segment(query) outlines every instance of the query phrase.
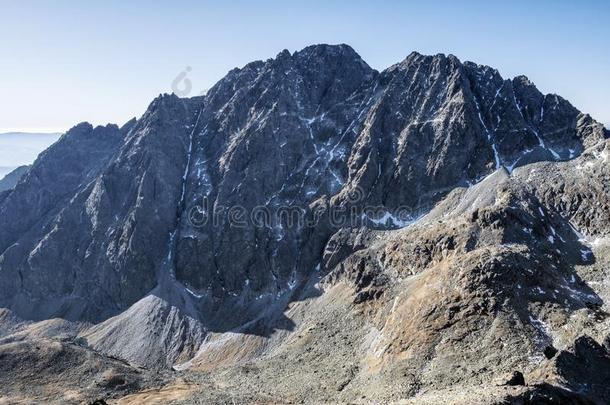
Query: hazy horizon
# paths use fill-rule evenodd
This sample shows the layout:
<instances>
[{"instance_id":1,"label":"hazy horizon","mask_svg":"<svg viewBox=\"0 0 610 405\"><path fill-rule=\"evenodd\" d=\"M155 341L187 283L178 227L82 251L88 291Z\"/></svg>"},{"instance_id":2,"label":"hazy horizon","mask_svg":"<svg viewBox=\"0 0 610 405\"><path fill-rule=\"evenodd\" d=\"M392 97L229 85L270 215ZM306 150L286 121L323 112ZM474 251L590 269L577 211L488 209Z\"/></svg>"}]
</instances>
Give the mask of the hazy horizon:
<instances>
[{"instance_id":1,"label":"hazy horizon","mask_svg":"<svg viewBox=\"0 0 610 405\"><path fill-rule=\"evenodd\" d=\"M34 133L12 132L0 133L0 180L7 174L20 166L28 165L34 162L38 155L56 141L60 137L61 133Z\"/></svg>"}]
</instances>

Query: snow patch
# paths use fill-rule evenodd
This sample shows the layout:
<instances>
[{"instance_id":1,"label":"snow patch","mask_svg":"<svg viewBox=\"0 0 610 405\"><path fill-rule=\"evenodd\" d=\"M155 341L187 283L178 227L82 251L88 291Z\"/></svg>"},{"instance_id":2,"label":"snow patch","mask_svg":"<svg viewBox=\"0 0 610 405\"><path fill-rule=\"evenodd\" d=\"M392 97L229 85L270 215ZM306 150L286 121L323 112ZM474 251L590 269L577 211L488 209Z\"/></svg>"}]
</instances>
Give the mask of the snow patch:
<instances>
[{"instance_id":1,"label":"snow patch","mask_svg":"<svg viewBox=\"0 0 610 405\"><path fill-rule=\"evenodd\" d=\"M553 339L552 338L552 331L546 323L539 319L533 317L533 316L529 315L529 319L530 323L540 334L539 343L543 344L549 342L547 343L552 343Z\"/></svg>"},{"instance_id":2,"label":"snow patch","mask_svg":"<svg viewBox=\"0 0 610 405\"><path fill-rule=\"evenodd\" d=\"M416 222L418 218L409 217L408 219L402 219L394 215L387 211L386 211L380 216L374 218L364 213L361 216L362 221L371 223L377 226L389 226L397 228L403 228L408 226Z\"/></svg>"}]
</instances>

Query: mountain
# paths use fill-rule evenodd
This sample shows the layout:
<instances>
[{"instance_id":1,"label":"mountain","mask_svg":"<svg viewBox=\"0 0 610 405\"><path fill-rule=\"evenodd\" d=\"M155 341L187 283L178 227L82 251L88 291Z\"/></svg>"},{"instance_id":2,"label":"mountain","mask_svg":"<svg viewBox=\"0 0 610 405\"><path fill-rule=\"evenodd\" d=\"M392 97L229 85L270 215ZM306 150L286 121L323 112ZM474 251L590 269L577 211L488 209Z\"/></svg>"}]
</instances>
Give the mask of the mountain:
<instances>
[{"instance_id":1,"label":"mountain","mask_svg":"<svg viewBox=\"0 0 610 405\"><path fill-rule=\"evenodd\" d=\"M203 96L188 98L160 94L141 117L122 126L78 124L38 157L22 180L11 190L0 193L0 305L6 311L0 322L0 344L11 345L12 356L26 356L28 345L41 341L74 360L93 352L111 365L115 358L125 361L123 384L94 390L75 374L69 381L85 399L117 398L130 393L137 402L139 391L158 384L154 395L164 400L196 397L206 403L257 402L437 401L448 394L469 401L524 400L541 396L597 401L610 401L610 391L602 381L610 372L607 308L610 219L608 180L609 132L558 95L544 95L524 76L504 80L497 70L441 54L430 56L414 53L381 73L371 68L347 45L317 45L232 70ZM7 376L8 396L23 397L26 375L15 383L8 365L0 373ZM46 374L44 355L26 362ZM190 376L188 385L168 370ZM41 399L44 393L28 391L28 397ZM596 365L595 372L579 365L585 362ZM72 371L73 360L57 367Z\"/></svg>"},{"instance_id":2,"label":"mountain","mask_svg":"<svg viewBox=\"0 0 610 405\"><path fill-rule=\"evenodd\" d=\"M6 191L14 188L21 178L25 176L29 168L28 164L24 166L20 166L15 169L6 175L4 178L0 179L0 192Z\"/></svg>"},{"instance_id":3,"label":"mountain","mask_svg":"<svg viewBox=\"0 0 610 405\"><path fill-rule=\"evenodd\" d=\"M0 133L0 180L7 174L21 166L31 164L36 158L38 154L47 148L57 140L61 134L57 133L34 133L12 132Z\"/></svg>"}]
</instances>

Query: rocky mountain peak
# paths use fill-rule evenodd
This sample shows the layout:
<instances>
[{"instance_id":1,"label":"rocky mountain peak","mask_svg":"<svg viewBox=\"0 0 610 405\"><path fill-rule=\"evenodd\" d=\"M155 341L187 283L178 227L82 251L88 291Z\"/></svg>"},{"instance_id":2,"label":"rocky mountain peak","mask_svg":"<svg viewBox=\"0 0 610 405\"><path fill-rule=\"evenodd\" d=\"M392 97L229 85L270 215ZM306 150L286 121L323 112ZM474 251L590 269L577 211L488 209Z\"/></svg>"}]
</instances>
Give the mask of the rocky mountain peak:
<instances>
[{"instance_id":1,"label":"rocky mountain peak","mask_svg":"<svg viewBox=\"0 0 610 405\"><path fill-rule=\"evenodd\" d=\"M592 252L568 221L601 238L607 224L607 130L557 95L541 93L525 76L504 79L496 69L441 54L429 56L413 52L403 61L377 73L350 46L342 45L314 45L295 52L283 51L274 58L233 69L203 96L182 99L173 94L160 94L141 117L122 126L78 124L40 156L15 187L0 194L0 305L24 320L36 321L59 317L87 328L82 335L96 350L152 368L212 362L219 346L225 354L253 350L243 355L257 357L258 343L237 341L240 350L225 347L236 336L254 336L273 348L310 318L332 316L363 336L350 337L364 353L341 352L373 369L354 368L350 378L361 378L366 385L369 371L384 384L395 383L374 370L393 370L413 364L413 374L448 384L449 378L429 361L445 362L434 350L453 356L450 340L469 353L471 338L485 347L499 347L505 334L519 349L509 364L523 364L523 358L551 343L551 337L539 320L552 311L558 317L588 308L599 317L600 298L575 275L575 267L593 265ZM510 367L501 353L488 363L473 351L467 363L476 370ZM300 330L298 336L328 338L324 328ZM287 308L293 309L294 322L284 315Z\"/></svg>"},{"instance_id":2,"label":"rocky mountain peak","mask_svg":"<svg viewBox=\"0 0 610 405\"><path fill-rule=\"evenodd\" d=\"M82 122L77 124L68 130L67 133L87 133L93 130L93 126L88 122Z\"/></svg>"},{"instance_id":3,"label":"rocky mountain peak","mask_svg":"<svg viewBox=\"0 0 610 405\"><path fill-rule=\"evenodd\" d=\"M411 217L387 221L383 226L398 227L441 199L452 187L472 183L503 166L510 172L520 165L540 160L568 160L604 135L562 98L542 95L524 76L505 81L495 69L441 54L428 56L413 52L404 61L380 73L370 68L350 46L343 45L314 45L293 53L283 51L275 58L233 70L203 97L184 99L165 93L155 99L141 118L120 128L113 126L93 128L88 124L80 124L67 133L65 143L76 133L113 133L117 142L106 146L94 168L64 192L78 192L82 199L72 200L74 215L82 210L95 229L113 229L111 238L92 240L88 230L78 244L94 244L82 252L79 261L106 262L98 271L126 271L138 278L145 274L144 288L154 285L163 266L169 267L178 281L199 294L221 297L286 291L288 285L311 274L326 240L336 229L332 226L312 230L282 228L276 223L260 229L251 223L238 230L225 222L194 226L187 220L190 210L204 199L213 207L242 206L249 211L256 206L278 207L289 204L308 211L310 204L321 198L361 209L371 203L389 210L408 206ZM158 254L127 270L127 264L146 255L145 240L154 239ZM114 298L117 307L130 304L145 292L142 288ZM351 202L349 195L355 190L367 190L360 200ZM298 263L288 267L282 258L300 256ZM311 251L303 256L302 243L309 244ZM62 218L49 217L49 228ZM164 199L164 212L159 211L160 199ZM168 256L172 262L163 264L161 258ZM373 225L367 217L362 224Z\"/></svg>"},{"instance_id":4,"label":"rocky mountain peak","mask_svg":"<svg viewBox=\"0 0 610 405\"><path fill-rule=\"evenodd\" d=\"M312 45L302 49L302 50L294 52L292 56L304 64L310 64L319 61L323 61L335 64L340 64L349 65L355 63L368 67L368 65L353 48L345 44L332 45L324 44L317 45Z\"/></svg>"}]
</instances>

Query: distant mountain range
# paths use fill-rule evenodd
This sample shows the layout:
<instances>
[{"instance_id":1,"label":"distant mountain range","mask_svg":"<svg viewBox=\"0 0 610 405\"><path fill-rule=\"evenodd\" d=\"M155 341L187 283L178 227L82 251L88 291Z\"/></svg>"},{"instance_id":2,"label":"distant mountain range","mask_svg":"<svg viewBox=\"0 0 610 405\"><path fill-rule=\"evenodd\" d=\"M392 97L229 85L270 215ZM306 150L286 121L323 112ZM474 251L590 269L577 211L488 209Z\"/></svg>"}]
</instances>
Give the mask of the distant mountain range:
<instances>
[{"instance_id":1,"label":"distant mountain range","mask_svg":"<svg viewBox=\"0 0 610 405\"><path fill-rule=\"evenodd\" d=\"M316 45L232 70L203 96L185 98L164 94L154 99L143 116L121 126L78 124L38 157L14 188L0 193L0 386L7 403L90 403L137 395L124 403L145 403L158 394L160 403L361 403L610 403L610 134L602 125L558 95L541 93L527 77L503 78L496 69L443 54L423 55L415 52L381 72L373 69L348 45ZM0 146L8 160L16 149Z\"/></svg>"},{"instance_id":2,"label":"distant mountain range","mask_svg":"<svg viewBox=\"0 0 610 405\"><path fill-rule=\"evenodd\" d=\"M8 132L6 133L0 133L0 179L13 170L20 166L32 164L39 153L46 149L58 139L61 133L38 133L16 132Z\"/></svg>"}]
</instances>

